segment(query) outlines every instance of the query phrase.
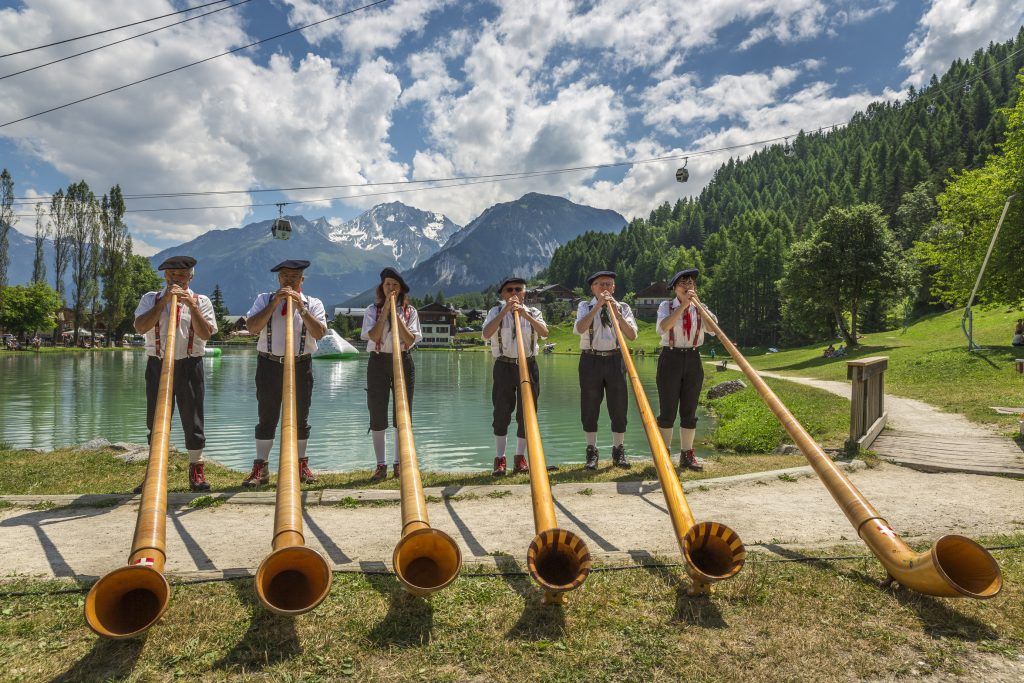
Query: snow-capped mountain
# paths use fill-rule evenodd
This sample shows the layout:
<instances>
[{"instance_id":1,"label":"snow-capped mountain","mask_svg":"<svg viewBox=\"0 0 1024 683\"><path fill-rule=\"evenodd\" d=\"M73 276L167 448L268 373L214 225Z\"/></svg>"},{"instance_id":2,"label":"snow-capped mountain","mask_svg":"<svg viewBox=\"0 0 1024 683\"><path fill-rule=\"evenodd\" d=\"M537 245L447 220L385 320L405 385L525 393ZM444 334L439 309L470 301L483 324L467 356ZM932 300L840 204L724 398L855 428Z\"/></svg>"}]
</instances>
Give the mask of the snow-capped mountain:
<instances>
[{"instance_id":1,"label":"snow-capped mountain","mask_svg":"<svg viewBox=\"0 0 1024 683\"><path fill-rule=\"evenodd\" d=\"M460 227L441 213L425 211L397 202L376 205L351 221L331 221L328 236L331 241L348 245L362 250L388 253L393 257L400 269L411 268L437 252Z\"/></svg>"}]
</instances>

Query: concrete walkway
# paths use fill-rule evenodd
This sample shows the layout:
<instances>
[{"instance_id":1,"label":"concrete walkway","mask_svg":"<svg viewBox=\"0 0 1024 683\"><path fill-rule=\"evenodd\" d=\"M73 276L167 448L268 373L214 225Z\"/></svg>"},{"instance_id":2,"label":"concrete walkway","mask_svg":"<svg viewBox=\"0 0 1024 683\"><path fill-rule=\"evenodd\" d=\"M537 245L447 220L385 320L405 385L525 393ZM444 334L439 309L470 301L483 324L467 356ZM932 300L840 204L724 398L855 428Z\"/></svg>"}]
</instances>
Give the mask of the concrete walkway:
<instances>
[{"instance_id":1,"label":"concrete walkway","mask_svg":"<svg viewBox=\"0 0 1024 683\"><path fill-rule=\"evenodd\" d=\"M789 471L691 483L687 497L697 520L714 520L732 527L751 551L787 553L782 546L812 548L849 544L852 553L868 553L817 477L796 476ZM849 476L895 528L909 540L932 540L946 533L977 535L1020 532L1024 527L1019 507L1024 485L1011 479L960 474L927 474L883 464L875 469L857 468ZM84 501L47 509L12 507L0 511L0 577L19 575L93 578L125 563L137 515L136 499L121 504L87 507ZM657 482L562 484L553 486L559 525L581 534L597 561L618 563L644 560L655 554L677 560L679 551ZM180 578L247 574L253 572L270 548L274 511L272 504L254 504L270 498L268 494L236 494L218 507L190 507L174 503L167 511L167 573ZM522 565L534 531L528 485L464 488L431 498L427 505L431 524L455 537L468 563ZM332 504L331 500L362 495L356 491L311 492L303 515L307 545L322 551L339 571L381 570L387 567L401 528L398 503ZM394 492L373 491L375 497L394 496Z\"/></svg>"},{"instance_id":2,"label":"concrete walkway","mask_svg":"<svg viewBox=\"0 0 1024 683\"><path fill-rule=\"evenodd\" d=\"M971 422L962 415L944 412L926 403L917 400L885 394L885 409L888 414L887 426L871 446L871 450L886 460L908 467L929 472L956 472L1024 478L1024 451L1013 441L1001 435L990 427ZM817 388L850 399L851 387L849 382L823 380L770 372L758 372L763 377L781 379Z\"/></svg>"}]
</instances>

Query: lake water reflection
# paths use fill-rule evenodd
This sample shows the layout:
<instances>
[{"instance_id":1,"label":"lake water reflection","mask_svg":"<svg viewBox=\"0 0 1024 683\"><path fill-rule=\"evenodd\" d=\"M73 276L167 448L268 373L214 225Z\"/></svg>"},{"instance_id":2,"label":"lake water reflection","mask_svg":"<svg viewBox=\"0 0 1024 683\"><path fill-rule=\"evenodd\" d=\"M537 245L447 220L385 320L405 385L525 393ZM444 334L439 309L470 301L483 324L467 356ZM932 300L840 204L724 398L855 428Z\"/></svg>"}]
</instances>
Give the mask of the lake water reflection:
<instances>
[{"instance_id":1,"label":"lake water reflection","mask_svg":"<svg viewBox=\"0 0 1024 683\"><path fill-rule=\"evenodd\" d=\"M103 437L113 441L145 442L144 354L136 350L95 353L13 354L0 356L0 440L21 447L51 448ZM413 415L414 435L421 467L430 470L476 470L489 468L495 452L491 427L490 375L492 361L488 353L471 352L422 351L415 353L416 381ZM309 451L313 468L336 470L366 469L374 465L365 398L366 355L357 360L314 362L315 386L310 421L313 428ZM207 455L232 468L247 470L252 460L256 405L254 381L256 357L253 351L228 351L219 359L205 359ZM547 355L540 357L541 387L539 418L548 463L581 463L585 444L579 418L578 356ZM629 455L650 455L632 396L626 444ZM636 358L636 364L656 413L655 358ZM610 457L611 448L607 414L602 410L599 440L603 460ZM172 446L185 449L180 427L175 415L171 438ZM698 428L698 443L711 425L703 415ZM509 456L513 452L515 421L511 424ZM393 440L389 429L389 462Z\"/></svg>"}]
</instances>

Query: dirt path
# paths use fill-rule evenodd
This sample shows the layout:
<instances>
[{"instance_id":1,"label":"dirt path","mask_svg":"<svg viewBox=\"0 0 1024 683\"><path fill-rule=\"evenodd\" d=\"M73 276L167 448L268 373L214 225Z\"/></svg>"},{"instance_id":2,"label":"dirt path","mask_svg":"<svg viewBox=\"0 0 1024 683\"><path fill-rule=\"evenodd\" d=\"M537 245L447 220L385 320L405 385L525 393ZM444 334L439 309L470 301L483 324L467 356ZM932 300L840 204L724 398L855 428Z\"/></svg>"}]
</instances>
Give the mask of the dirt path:
<instances>
[{"instance_id":1,"label":"dirt path","mask_svg":"<svg viewBox=\"0 0 1024 683\"><path fill-rule=\"evenodd\" d=\"M901 465L931 472L945 471L1008 476L1024 478L1024 452L1011 440L1001 435L992 427L972 422L962 415L942 411L922 401L886 394L884 400L888 418L886 428L870 447L881 457ZM848 382L815 379L786 374L758 371L762 377L781 379L821 389L848 399L852 391Z\"/></svg>"},{"instance_id":2,"label":"dirt path","mask_svg":"<svg viewBox=\"0 0 1024 683\"><path fill-rule=\"evenodd\" d=\"M950 531L974 536L1024 530L1024 482L1002 478L960 474L927 474L884 464L849 476L896 529L908 539L932 539ZM65 507L46 510L10 508L0 513L0 576L21 575L95 577L125 562L138 506L126 504L102 508ZM860 542L818 479L812 478L751 483L687 494L698 520L717 520L734 528L751 550L771 550L773 543L808 547ZM634 555L658 554L675 557L678 551L657 483L620 488L612 484L554 486L558 522L582 535L598 559L621 561ZM168 523L168 574L182 575L198 571L254 570L268 551L273 520L273 505L229 504L214 508L171 508ZM528 486L513 486L508 496L451 500L427 505L432 525L456 537L467 561L488 561L494 554L509 554L521 560L534 533ZM398 505L350 508L327 504L307 507L305 518L307 544L322 550L339 569L378 565L390 557L400 529Z\"/></svg>"}]
</instances>

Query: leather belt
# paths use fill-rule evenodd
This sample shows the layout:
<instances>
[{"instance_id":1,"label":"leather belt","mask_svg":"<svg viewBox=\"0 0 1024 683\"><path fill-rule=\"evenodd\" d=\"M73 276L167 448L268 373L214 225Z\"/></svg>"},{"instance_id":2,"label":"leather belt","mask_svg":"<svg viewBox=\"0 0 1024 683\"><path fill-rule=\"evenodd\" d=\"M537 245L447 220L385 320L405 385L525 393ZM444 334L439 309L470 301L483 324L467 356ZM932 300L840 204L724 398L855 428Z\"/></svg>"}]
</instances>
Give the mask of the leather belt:
<instances>
[{"instance_id":1,"label":"leather belt","mask_svg":"<svg viewBox=\"0 0 1024 683\"><path fill-rule=\"evenodd\" d=\"M513 358L501 355L495 358L496 361L510 364L514 364L518 365L518 358ZM528 356L527 358L528 362L531 361L535 361L535 356Z\"/></svg>"},{"instance_id":2,"label":"leather belt","mask_svg":"<svg viewBox=\"0 0 1024 683\"><path fill-rule=\"evenodd\" d=\"M284 356L278 356L270 353L259 351L257 355L273 362L283 363ZM302 354L295 357L295 362L301 362L311 358L311 354Z\"/></svg>"},{"instance_id":3,"label":"leather belt","mask_svg":"<svg viewBox=\"0 0 1024 683\"><path fill-rule=\"evenodd\" d=\"M587 349L582 351L582 354L588 355L601 356L603 357L608 356L618 356L622 354L618 349L606 351L603 351Z\"/></svg>"},{"instance_id":4,"label":"leather belt","mask_svg":"<svg viewBox=\"0 0 1024 683\"><path fill-rule=\"evenodd\" d=\"M663 350L674 353L681 353L698 352L699 348L697 347L669 347L665 346L667 347L662 347Z\"/></svg>"}]
</instances>

